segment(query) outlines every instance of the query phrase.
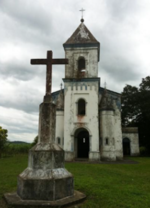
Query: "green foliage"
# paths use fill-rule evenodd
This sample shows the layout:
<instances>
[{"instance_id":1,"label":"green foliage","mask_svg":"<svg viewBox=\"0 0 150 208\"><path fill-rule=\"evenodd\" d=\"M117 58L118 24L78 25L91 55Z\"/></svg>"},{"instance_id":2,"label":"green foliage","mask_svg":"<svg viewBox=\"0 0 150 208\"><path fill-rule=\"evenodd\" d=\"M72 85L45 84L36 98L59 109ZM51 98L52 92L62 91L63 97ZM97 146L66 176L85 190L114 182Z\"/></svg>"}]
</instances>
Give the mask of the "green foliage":
<instances>
[{"instance_id":1,"label":"green foliage","mask_svg":"<svg viewBox=\"0 0 150 208\"><path fill-rule=\"evenodd\" d=\"M31 146L35 146L37 144L38 140L38 136L36 136L33 141L31 145Z\"/></svg>"},{"instance_id":2,"label":"green foliage","mask_svg":"<svg viewBox=\"0 0 150 208\"><path fill-rule=\"evenodd\" d=\"M3 152L6 147L7 141L8 141L7 138L7 132L9 132L5 129L3 129L0 125L0 159Z\"/></svg>"},{"instance_id":3,"label":"green foliage","mask_svg":"<svg viewBox=\"0 0 150 208\"><path fill-rule=\"evenodd\" d=\"M21 144L10 143L8 147L7 148L7 152L5 152L9 155L22 154L27 154L30 148L31 148L31 144L25 144L27 143Z\"/></svg>"},{"instance_id":4,"label":"green foliage","mask_svg":"<svg viewBox=\"0 0 150 208\"><path fill-rule=\"evenodd\" d=\"M74 176L74 180L75 190L85 193L87 197L85 201L80 205L73 205L79 208L143 208L149 208L150 206L150 158L143 157L145 158L135 158L134 160L138 162L138 164L101 164L75 163L66 163L65 165L67 170L71 172ZM17 177L27 166L28 156L24 154L25 155L17 155L12 157L6 158L2 158L0 161L0 180L1 178L0 187L0 197L2 197L4 193L15 192L17 188ZM2 207L2 198L0 201L0 207Z\"/></svg>"},{"instance_id":5,"label":"green foliage","mask_svg":"<svg viewBox=\"0 0 150 208\"><path fill-rule=\"evenodd\" d=\"M5 157L21 154L27 154L30 148L31 148L31 144L26 143L22 143L18 144L19 143L8 142L7 145L6 145L2 155L4 157Z\"/></svg>"},{"instance_id":6,"label":"green foliage","mask_svg":"<svg viewBox=\"0 0 150 208\"><path fill-rule=\"evenodd\" d=\"M140 94L140 106L143 118L142 116L142 119L146 119L144 118L148 119L149 122L150 120L150 78L149 76L147 77L142 79L142 84L141 82L139 90Z\"/></svg>"},{"instance_id":7,"label":"green foliage","mask_svg":"<svg viewBox=\"0 0 150 208\"><path fill-rule=\"evenodd\" d=\"M146 147L142 146L140 148L140 154L141 156L145 156L147 154L147 150Z\"/></svg>"},{"instance_id":8,"label":"green foliage","mask_svg":"<svg viewBox=\"0 0 150 208\"><path fill-rule=\"evenodd\" d=\"M128 85L123 89L122 96L122 125L125 126L137 126L139 130L139 136L140 146L145 146L147 149L147 153L150 154L150 127L149 129L150 123L150 78L149 76L147 77L142 79L142 81L139 86L139 88L138 88L134 86Z\"/></svg>"},{"instance_id":9,"label":"green foliage","mask_svg":"<svg viewBox=\"0 0 150 208\"><path fill-rule=\"evenodd\" d=\"M124 126L129 125L131 121L134 122L135 122L135 121L137 117L141 112L141 111L137 102L137 101L139 98L139 93L138 88L135 87L130 85L126 85L128 86L124 87L121 97L122 99L121 98L122 106L122 123Z\"/></svg>"}]
</instances>

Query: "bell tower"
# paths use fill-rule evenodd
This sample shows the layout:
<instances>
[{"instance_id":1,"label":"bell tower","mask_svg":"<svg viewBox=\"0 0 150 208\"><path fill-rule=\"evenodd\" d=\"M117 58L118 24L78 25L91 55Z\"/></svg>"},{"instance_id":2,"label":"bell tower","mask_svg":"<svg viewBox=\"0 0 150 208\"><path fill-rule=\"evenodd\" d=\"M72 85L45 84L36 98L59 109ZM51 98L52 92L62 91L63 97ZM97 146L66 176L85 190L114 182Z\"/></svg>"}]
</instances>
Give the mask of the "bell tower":
<instances>
[{"instance_id":1,"label":"bell tower","mask_svg":"<svg viewBox=\"0 0 150 208\"><path fill-rule=\"evenodd\" d=\"M81 23L79 26L68 40L63 44L65 51L66 58L70 59L69 60L69 64L65 66L65 78L78 78L82 77L87 78L94 78L98 77L98 66L100 50L100 44L91 33L84 24L84 20L82 19L81 18Z\"/></svg>"},{"instance_id":2,"label":"bell tower","mask_svg":"<svg viewBox=\"0 0 150 208\"><path fill-rule=\"evenodd\" d=\"M99 95L100 78L98 78L98 66L100 50L100 44L84 24L84 19L82 18L79 26L67 41L63 44L65 52L65 56L68 60L69 64L65 66L65 78L63 79L64 83L64 140L65 160L71 160L82 157L86 157L90 160L100 160L99 143L99 121L98 117L99 113L98 109Z\"/></svg>"}]
</instances>

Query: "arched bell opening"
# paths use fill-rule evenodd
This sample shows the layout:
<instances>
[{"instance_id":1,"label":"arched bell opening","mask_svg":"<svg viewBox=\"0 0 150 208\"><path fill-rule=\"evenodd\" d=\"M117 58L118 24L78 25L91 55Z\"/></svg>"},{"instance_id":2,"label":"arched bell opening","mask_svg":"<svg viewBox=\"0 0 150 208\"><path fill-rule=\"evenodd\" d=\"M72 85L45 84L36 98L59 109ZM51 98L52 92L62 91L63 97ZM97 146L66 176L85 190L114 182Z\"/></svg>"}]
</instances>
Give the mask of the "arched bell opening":
<instances>
[{"instance_id":1,"label":"arched bell opening","mask_svg":"<svg viewBox=\"0 0 150 208\"><path fill-rule=\"evenodd\" d=\"M84 71L86 67L85 64L85 58L84 57L80 57L78 60L78 70L80 73L83 69Z\"/></svg>"},{"instance_id":2,"label":"arched bell opening","mask_svg":"<svg viewBox=\"0 0 150 208\"><path fill-rule=\"evenodd\" d=\"M77 75L78 78L85 78L86 76L86 61L84 57L79 57L78 61L77 62L78 67L77 65L78 68Z\"/></svg>"}]
</instances>

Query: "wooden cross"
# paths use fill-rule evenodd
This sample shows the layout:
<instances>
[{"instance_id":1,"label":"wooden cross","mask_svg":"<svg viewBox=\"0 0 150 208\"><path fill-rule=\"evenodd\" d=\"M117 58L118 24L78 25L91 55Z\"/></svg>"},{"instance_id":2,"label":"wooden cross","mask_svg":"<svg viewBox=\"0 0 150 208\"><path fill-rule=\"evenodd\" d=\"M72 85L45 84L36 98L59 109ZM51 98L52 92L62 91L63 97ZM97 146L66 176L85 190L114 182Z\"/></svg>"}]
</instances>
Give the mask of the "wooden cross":
<instances>
[{"instance_id":1,"label":"wooden cross","mask_svg":"<svg viewBox=\"0 0 150 208\"><path fill-rule=\"evenodd\" d=\"M68 59L53 59L52 56L53 55L52 51L47 51L47 58L45 59L31 59L31 64L34 65L45 65L47 66L46 77L46 95L50 95L51 94L52 78L52 65L57 64L68 64Z\"/></svg>"}]
</instances>

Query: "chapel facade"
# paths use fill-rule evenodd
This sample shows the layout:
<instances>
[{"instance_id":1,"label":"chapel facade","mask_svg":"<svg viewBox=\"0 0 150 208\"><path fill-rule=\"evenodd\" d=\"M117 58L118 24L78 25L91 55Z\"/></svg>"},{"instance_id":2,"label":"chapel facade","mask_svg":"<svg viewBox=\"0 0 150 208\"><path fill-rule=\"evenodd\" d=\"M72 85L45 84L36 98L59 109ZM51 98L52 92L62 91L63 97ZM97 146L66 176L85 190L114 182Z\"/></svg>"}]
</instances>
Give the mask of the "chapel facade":
<instances>
[{"instance_id":1,"label":"chapel facade","mask_svg":"<svg viewBox=\"0 0 150 208\"><path fill-rule=\"evenodd\" d=\"M82 18L79 26L67 41L63 45L65 52L65 58L69 59L69 64L65 66L65 77L63 80L65 88L52 94L53 100L56 104L57 108L56 113L56 121L55 142L63 148L65 152L65 161L71 161L77 158L86 158L91 161L98 160L119 160L123 158L123 153L127 151L131 155L135 155L139 154L139 149L138 132L137 127L131 130L124 128L122 131L121 122L121 98L119 93L100 87L100 77L98 77L98 65L100 54L100 44L84 24L84 20Z\"/></svg>"}]
</instances>

